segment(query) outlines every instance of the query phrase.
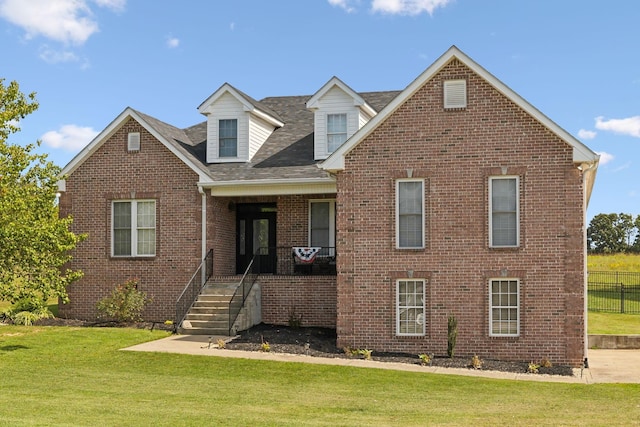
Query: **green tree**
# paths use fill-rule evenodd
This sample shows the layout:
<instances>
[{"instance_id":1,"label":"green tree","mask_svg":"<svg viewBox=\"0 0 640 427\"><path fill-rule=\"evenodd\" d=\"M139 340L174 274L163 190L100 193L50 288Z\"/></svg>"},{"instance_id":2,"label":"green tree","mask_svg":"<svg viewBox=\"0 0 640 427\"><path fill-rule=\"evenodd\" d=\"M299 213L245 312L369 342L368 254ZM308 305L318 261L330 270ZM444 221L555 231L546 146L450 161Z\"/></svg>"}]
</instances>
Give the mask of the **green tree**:
<instances>
[{"instance_id":1,"label":"green tree","mask_svg":"<svg viewBox=\"0 0 640 427\"><path fill-rule=\"evenodd\" d=\"M594 253L615 253L624 252L626 245L626 237L624 231L619 225L619 214L611 213L609 214L598 214L592 219L587 230L588 242L589 250Z\"/></svg>"},{"instance_id":2,"label":"green tree","mask_svg":"<svg viewBox=\"0 0 640 427\"><path fill-rule=\"evenodd\" d=\"M635 220L634 223L635 228L636 232L635 236L635 240L631 250L636 253L640 253L640 215L638 215Z\"/></svg>"},{"instance_id":3,"label":"green tree","mask_svg":"<svg viewBox=\"0 0 640 427\"><path fill-rule=\"evenodd\" d=\"M39 108L34 93L25 96L20 90L18 83L14 81L5 86L4 79L0 79L0 299L23 306L25 301L31 302L33 306L42 308L50 297L58 297L67 302L66 286L82 276L82 272L66 269L65 265L71 258L69 253L83 237L70 232L71 217L60 218L56 201L57 183L60 178L61 169L48 160L46 154L36 154L39 142L23 146L6 143L9 135L19 131L20 121Z\"/></svg>"}]
</instances>

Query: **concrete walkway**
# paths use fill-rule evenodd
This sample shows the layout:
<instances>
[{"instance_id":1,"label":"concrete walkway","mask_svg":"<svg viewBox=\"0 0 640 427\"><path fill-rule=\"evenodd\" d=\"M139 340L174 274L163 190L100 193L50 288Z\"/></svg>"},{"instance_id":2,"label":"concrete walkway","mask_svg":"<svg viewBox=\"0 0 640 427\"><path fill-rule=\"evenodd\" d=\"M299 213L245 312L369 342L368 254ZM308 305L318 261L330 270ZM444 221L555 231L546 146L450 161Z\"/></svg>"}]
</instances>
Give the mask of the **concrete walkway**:
<instances>
[{"instance_id":1,"label":"concrete walkway","mask_svg":"<svg viewBox=\"0 0 640 427\"><path fill-rule=\"evenodd\" d=\"M229 337L217 336L211 337L211 343L208 336L186 335L173 335L169 337L123 349L127 351L162 352L207 356L212 356L261 360L361 367L367 368L388 369L427 373L460 375L489 378L546 382L573 383L591 384L596 383L640 383L640 350L589 350L589 369L575 369L573 377L490 371L479 371L468 369L433 367L425 367L415 364L369 361L357 359L329 358L287 354L217 349L217 339L230 340Z\"/></svg>"}]
</instances>

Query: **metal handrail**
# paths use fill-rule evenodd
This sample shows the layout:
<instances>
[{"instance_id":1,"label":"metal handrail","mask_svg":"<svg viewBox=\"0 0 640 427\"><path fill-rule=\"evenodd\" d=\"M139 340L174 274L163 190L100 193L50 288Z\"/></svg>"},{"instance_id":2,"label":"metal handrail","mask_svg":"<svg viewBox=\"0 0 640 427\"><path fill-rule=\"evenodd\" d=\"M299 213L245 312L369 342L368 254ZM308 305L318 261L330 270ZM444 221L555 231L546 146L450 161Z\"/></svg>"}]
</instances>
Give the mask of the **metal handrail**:
<instances>
[{"instance_id":1,"label":"metal handrail","mask_svg":"<svg viewBox=\"0 0 640 427\"><path fill-rule=\"evenodd\" d=\"M253 256L242 277L239 284L229 302L229 336L231 336L233 326L239 315L242 308L244 307L246 299L252 288L259 274L260 269L259 266L259 252ZM241 302L238 306L237 301L241 295L242 299ZM241 294L237 293L241 290Z\"/></svg>"},{"instance_id":2,"label":"metal handrail","mask_svg":"<svg viewBox=\"0 0 640 427\"><path fill-rule=\"evenodd\" d=\"M180 327L186 316L209 279L213 273L213 250L211 249L204 258L176 301L176 317L175 328Z\"/></svg>"}]
</instances>

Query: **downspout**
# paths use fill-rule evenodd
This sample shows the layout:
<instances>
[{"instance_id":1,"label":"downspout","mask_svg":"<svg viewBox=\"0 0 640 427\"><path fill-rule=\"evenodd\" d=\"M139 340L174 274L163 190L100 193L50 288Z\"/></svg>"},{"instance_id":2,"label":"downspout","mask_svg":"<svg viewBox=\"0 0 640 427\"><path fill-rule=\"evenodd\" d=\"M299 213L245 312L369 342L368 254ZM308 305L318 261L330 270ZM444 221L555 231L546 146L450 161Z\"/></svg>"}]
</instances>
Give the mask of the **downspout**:
<instances>
[{"instance_id":1,"label":"downspout","mask_svg":"<svg viewBox=\"0 0 640 427\"><path fill-rule=\"evenodd\" d=\"M201 195L201 255L200 259L204 260L207 254L207 199L206 192L203 187L199 184L198 190ZM206 279L206 269L202 269L202 284Z\"/></svg>"},{"instance_id":2,"label":"downspout","mask_svg":"<svg viewBox=\"0 0 640 427\"><path fill-rule=\"evenodd\" d=\"M583 184L584 188L583 195L583 212L582 212L585 223L583 227L583 241L586 246L587 239L587 225L586 223L588 203L593 185L594 176L588 176L594 174L598 164L598 160L590 163L583 163L578 166L578 168L582 173ZM587 255L587 249L585 245L585 250L583 255L584 299L584 340L583 338L584 343L583 356L584 354L583 368L589 368L588 359L588 352L589 348L588 341L588 278Z\"/></svg>"}]
</instances>

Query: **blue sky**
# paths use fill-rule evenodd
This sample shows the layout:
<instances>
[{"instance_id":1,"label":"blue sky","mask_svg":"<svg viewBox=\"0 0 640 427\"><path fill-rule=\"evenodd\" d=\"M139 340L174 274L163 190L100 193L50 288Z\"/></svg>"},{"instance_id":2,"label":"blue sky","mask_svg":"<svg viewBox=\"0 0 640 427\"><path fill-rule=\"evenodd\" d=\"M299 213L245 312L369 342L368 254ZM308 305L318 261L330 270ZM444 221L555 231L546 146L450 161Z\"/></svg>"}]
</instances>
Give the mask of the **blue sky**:
<instances>
[{"instance_id":1,"label":"blue sky","mask_svg":"<svg viewBox=\"0 0 640 427\"><path fill-rule=\"evenodd\" d=\"M0 0L0 78L19 81L22 92L37 92L40 109L20 123L22 131L9 139L13 144L42 140L41 150L61 167L128 106L182 128L204 121L196 107L226 81L258 100L267 96L313 94L335 74L356 91L403 89L453 44L458 47L537 108L602 156L588 215L613 212L640 215L640 56L638 50L640 39L640 2L633 0L607 2L588 0L483 0L247 0L225 1L195 0L180 2L169 0Z\"/></svg>"}]
</instances>

